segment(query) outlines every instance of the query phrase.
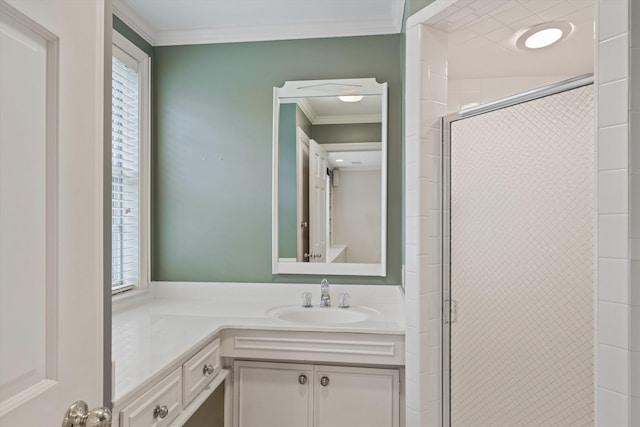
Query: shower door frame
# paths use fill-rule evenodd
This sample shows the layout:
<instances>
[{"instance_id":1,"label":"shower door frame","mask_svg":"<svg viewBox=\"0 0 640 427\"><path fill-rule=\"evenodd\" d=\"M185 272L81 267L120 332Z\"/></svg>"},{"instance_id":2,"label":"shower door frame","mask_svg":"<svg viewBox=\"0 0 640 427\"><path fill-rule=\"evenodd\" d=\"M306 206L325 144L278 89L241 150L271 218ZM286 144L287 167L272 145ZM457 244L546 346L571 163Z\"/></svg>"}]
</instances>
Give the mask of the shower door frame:
<instances>
[{"instance_id":1,"label":"shower door frame","mask_svg":"<svg viewBox=\"0 0 640 427\"><path fill-rule=\"evenodd\" d=\"M451 126L454 122L553 95L594 84L594 74L590 73L565 80L549 85L459 111L441 118L442 140L442 162L441 166L442 174L442 216L441 220L442 230L442 299L441 303L442 317L442 426L451 427L451 387L450 383L451 375L451 321L455 322L456 312L455 305L452 311L451 294L451 223L450 219L451 213Z\"/></svg>"}]
</instances>

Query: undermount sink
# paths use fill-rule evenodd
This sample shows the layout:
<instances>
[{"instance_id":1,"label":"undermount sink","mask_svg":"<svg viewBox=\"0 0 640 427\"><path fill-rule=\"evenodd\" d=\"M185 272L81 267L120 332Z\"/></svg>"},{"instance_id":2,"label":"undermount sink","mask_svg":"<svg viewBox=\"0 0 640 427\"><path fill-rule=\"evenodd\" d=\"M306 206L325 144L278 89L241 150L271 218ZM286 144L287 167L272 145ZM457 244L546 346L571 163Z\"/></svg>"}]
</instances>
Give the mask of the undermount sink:
<instances>
[{"instance_id":1,"label":"undermount sink","mask_svg":"<svg viewBox=\"0 0 640 427\"><path fill-rule=\"evenodd\" d=\"M364 321L378 314L376 310L366 307L359 306L347 308L327 307L305 307L293 305L273 308L267 312L270 317L284 321L297 323L320 324L343 324L354 323Z\"/></svg>"}]
</instances>

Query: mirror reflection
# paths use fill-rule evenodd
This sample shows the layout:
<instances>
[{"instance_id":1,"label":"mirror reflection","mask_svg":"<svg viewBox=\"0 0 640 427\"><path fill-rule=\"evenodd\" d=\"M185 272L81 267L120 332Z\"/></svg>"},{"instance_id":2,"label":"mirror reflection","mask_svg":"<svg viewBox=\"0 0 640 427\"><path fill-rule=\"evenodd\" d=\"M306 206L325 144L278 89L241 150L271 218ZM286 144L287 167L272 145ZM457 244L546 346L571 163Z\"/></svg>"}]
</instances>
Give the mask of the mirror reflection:
<instances>
[{"instance_id":1,"label":"mirror reflection","mask_svg":"<svg viewBox=\"0 0 640 427\"><path fill-rule=\"evenodd\" d=\"M285 91L278 96L274 105L277 110L277 132L273 132L277 151L277 240L277 257L274 261L274 273L348 274L383 275L386 262L386 92L386 85L374 84L373 89L351 84L350 80L337 85L334 81L305 86L296 97Z\"/></svg>"}]
</instances>

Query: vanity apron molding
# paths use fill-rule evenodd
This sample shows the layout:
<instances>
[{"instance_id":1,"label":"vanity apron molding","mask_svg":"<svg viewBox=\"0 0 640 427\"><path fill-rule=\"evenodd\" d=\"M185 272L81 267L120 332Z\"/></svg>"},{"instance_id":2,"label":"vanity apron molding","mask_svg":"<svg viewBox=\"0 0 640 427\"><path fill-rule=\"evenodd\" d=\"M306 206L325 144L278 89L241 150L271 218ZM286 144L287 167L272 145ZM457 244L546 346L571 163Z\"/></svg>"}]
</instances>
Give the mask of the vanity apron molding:
<instances>
[{"instance_id":1,"label":"vanity apron molding","mask_svg":"<svg viewBox=\"0 0 640 427\"><path fill-rule=\"evenodd\" d=\"M263 330L248 330L228 329L221 332L222 350L222 356L237 359L266 359L273 360L329 362L347 364L360 364L404 366L404 336L394 335L348 333L332 332L283 331Z\"/></svg>"}]
</instances>

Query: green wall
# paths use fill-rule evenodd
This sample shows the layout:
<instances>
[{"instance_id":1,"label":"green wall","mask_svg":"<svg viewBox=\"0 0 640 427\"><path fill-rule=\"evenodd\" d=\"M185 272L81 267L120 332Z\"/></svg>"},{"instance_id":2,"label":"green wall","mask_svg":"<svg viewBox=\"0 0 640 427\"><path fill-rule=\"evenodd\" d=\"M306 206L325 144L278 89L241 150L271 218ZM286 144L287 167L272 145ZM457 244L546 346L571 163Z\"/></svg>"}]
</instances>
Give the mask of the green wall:
<instances>
[{"instance_id":1,"label":"green wall","mask_svg":"<svg viewBox=\"0 0 640 427\"><path fill-rule=\"evenodd\" d=\"M409 17L422 9L435 1L436 0L405 0L405 4L403 22L403 33L405 30L406 22Z\"/></svg>"},{"instance_id":2,"label":"green wall","mask_svg":"<svg viewBox=\"0 0 640 427\"><path fill-rule=\"evenodd\" d=\"M146 53L151 57L153 57L153 47L145 40L141 37L129 27L121 20L117 16L113 15L113 24L112 22L113 29L117 31L126 38Z\"/></svg>"},{"instance_id":3,"label":"green wall","mask_svg":"<svg viewBox=\"0 0 640 427\"><path fill-rule=\"evenodd\" d=\"M280 258L297 258L297 225L296 158L297 151L296 142L296 117L298 108L295 103L280 104L279 121L279 149L278 154L279 160L278 205L278 216L279 244L278 253Z\"/></svg>"},{"instance_id":4,"label":"green wall","mask_svg":"<svg viewBox=\"0 0 640 427\"><path fill-rule=\"evenodd\" d=\"M401 120L403 57L403 35L397 35L163 47L154 47L153 84L154 140L152 159L152 279L168 281L291 282L317 282L320 276L271 275L271 193L273 88L289 80L372 77L389 84L388 271L386 278L335 277L331 280L347 283L399 284L401 264L402 202L402 159Z\"/></svg>"},{"instance_id":5,"label":"green wall","mask_svg":"<svg viewBox=\"0 0 640 427\"><path fill-rule=\"evenodd\" d=\"M341 143L362 142L380 142L382 133L381 124L377 123L369 123L357 124L352 123L348 124L340 124L312 125L311 138L321 144Z\"/></svg>"}]
</instances>

